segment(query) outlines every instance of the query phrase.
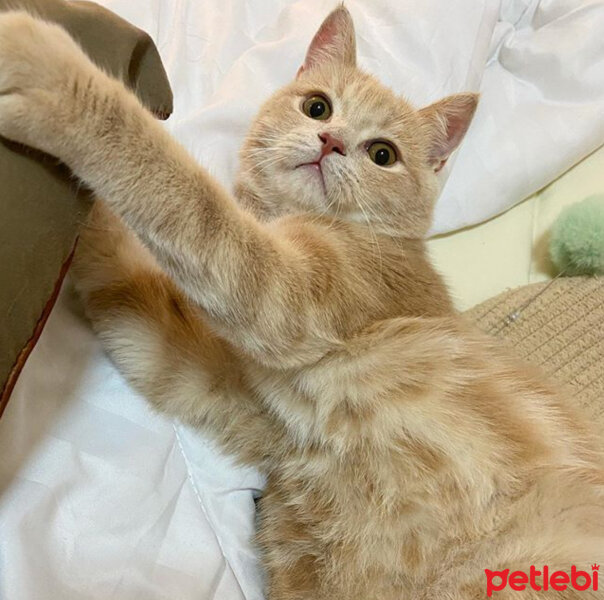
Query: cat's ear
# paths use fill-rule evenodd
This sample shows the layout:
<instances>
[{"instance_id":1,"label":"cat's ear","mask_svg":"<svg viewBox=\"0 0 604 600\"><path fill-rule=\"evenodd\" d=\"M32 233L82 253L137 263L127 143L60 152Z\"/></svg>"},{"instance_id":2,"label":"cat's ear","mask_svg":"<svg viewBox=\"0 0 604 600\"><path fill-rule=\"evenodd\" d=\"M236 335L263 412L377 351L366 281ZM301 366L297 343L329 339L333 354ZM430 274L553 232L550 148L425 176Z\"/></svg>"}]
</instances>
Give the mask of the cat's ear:
<instances>
[{"instance_id":1,"label":"cat's ear","mask_svg":"<svg viewBox=\"0 0 604 600\"><path fill-rule=\"evenodd\" d=\"M429 162L436 172L442 168L449 157L461 142L469 127L477 106L479 95L472 93L463 93L447 97L419 111L425 125L429 139Z\"/></svg>"},{"instance_id":2,"label":"cat's ear","mask_svg":"<svg viewBox=\"0 0 604 600\"><path fill-rule=\"evenodd\" d=\"M342 4L328 15L315 35L309 47L303 64L298 71L298 77L305 72L323 64L330 63L355 67L356 63L356 46L354 26L351 15Z\"/></svg>"}]
</instances>

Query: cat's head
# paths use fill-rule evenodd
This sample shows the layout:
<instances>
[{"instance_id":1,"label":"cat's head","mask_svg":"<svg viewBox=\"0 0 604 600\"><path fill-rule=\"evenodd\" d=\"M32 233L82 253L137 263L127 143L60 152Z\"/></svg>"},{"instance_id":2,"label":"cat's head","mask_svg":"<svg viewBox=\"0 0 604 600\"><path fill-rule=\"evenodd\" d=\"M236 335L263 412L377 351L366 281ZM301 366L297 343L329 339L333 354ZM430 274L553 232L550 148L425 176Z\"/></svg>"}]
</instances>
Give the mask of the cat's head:
<instances>
[{"instance_id":1,"label":"cat's head","mask_svg":"<svg viewBox=\"0 0 604 600\"><path fill-rule=\"evenodd\" d=\"M311 212L363 223L369 221L374 229L391 234L413 237L423 236L428 229L439 188L436 174L461 141L468 128L477 104L477 95L468 93L448 97L419 111L356 66L356 48L353 22L348 11L341 5L327 17L309 46L305 60L293 82L273 95L264 105L253 124L241 154L241 184L251 189L268 214L295 212Z\"/></svg>"}]
</instances>

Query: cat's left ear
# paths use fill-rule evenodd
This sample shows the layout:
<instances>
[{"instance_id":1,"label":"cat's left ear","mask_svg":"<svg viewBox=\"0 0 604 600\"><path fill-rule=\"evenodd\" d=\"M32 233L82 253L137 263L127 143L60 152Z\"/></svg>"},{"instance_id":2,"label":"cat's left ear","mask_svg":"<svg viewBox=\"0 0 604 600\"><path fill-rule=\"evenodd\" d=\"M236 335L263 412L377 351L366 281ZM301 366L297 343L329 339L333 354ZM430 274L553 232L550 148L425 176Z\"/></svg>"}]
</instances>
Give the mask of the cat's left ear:
<instances>
[{"instance_id":1,"label":"cat's left ear","mask_svg":"<svg viewBox=\"0 0 604 600\"><path fill-rule=\"evenodd\" d=\"M341 66L349 66L354 67L356 63L356 44L354 26L350 12L341 4L340 6L330 13L324 21L315 35L309 47L303 64L298 71L298 77L305 72L322 65L329 63Z\"/></svg>"},{"instance_id":2,"label":"cat's left ear","mask_svg":"<svg viewBox=\"0 0 604 600\"><path fill-rule=\"evenodd\" d=\"M479 95L472 93L463 93L447 97L419 111L420 116L426 128L429 139L429 162L436 172L442 168L449 157L462 141L470 125L478 103Z\"/></svg>"}]
</instances>

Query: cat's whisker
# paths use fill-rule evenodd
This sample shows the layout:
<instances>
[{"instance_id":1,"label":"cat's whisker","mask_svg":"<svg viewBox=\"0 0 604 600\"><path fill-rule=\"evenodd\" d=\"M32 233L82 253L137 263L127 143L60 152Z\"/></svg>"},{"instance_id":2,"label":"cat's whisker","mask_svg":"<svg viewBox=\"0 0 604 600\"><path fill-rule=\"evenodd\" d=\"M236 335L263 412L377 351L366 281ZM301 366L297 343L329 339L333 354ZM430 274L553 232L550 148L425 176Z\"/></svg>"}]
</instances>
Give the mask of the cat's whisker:
<instances>
[{"instance_id":1,"label":"cat's whisker","mask_svg":"<svg viewBox=\"0 0 604 600\"><path fill-rule=\"evenodd\" d=\"M381 247L376 234L374 228L360 199L355 196L355 201L357 205L363 214L365 218L366 222L374 243L377 248L379 257L380 269L380 273L383 273L383 259Z\"/></svg>"},{"instance_id":2,"label":"cat's whisker","mask_svg":"<svg viewBox=\"0 0 604 600\"><path fill-rule=\"evenodd\" d=\"M310 218L312 223L316 223L322 219L329 211L333 205L336 200L334 199L329 202L325 206L321 212L311 216Z\"/></svg>"},{"instance_id":3,"label":"cat's whisker","mask_svg":"<svg viewBox=\"0 0 604 600\"><path fill-rule=\"evenodd\" d=\"M263 173L269 168L283 161L283 158L280 156L270 156L258 161L257 160L252 168L252 172Z\"/></svg>"}]
</instances>

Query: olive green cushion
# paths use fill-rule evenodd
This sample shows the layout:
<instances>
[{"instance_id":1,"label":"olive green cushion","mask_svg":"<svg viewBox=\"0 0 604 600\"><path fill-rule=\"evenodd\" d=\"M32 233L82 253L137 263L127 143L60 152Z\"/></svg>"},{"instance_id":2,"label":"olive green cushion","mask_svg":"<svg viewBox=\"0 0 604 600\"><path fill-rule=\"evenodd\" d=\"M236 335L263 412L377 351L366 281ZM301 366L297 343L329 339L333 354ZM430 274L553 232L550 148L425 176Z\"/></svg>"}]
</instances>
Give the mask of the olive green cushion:
<instances>
[{"instance_id":1,"label":"olive green cushion","mask_svg":"<svg viewBox=\"0 0 604 600\"><path fill-rule=\"evenodd\" d=\"M70 176L67 170L50 158L3 141L0 145L0 293L0 415L20 370L38 337L58 291L77 237L78 227L86 215L89 205L86 194ZM159 118L167 118L172 111L172 93L157 50L149 36L104 8L91 2L56 0L0 0L0 11L21 8L62 25L80 44L90 57L107 71L120 78L137 93L142 102Z\"/></svg>"}]
</instances>

